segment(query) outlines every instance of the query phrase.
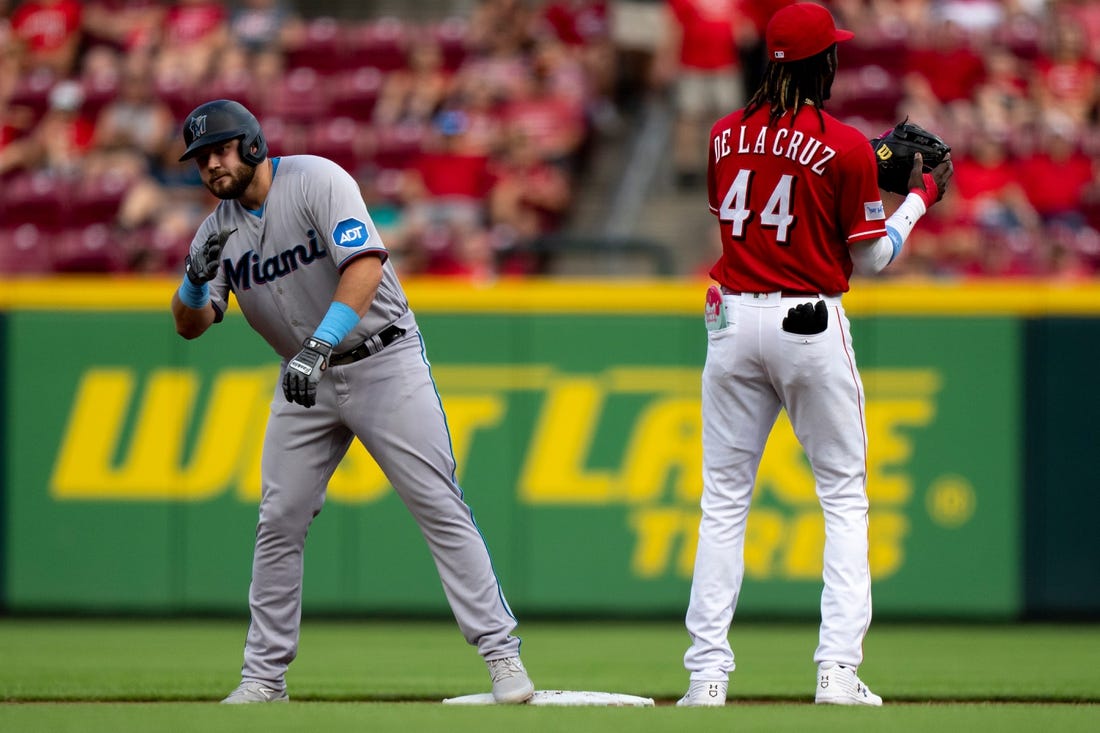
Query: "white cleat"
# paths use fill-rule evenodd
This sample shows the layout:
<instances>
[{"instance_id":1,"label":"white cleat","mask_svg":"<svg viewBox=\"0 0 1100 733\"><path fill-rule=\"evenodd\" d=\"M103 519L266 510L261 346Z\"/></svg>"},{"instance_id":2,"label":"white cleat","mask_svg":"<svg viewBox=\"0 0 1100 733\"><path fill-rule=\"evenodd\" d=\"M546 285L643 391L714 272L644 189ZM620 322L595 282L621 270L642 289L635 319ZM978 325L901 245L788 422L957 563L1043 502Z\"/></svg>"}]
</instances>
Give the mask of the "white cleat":
<instances>
[{"instance_id":1,"label":"white cleat","mask_svg":"<svg viewBox=\"0 0 1100 733\"><path fill-rule=\"evenodd\" d=\"M535 689L520 658L518 656L486 661L492 682L492 696L497 703L510 704L524 703L530 700L534 694Z\"/></svg>"},{"instance_id":2,"label":"white cleat","mask_svg":"<svg viewBox=\"0 0 1100 733\"><path fill-rule=\"evenodd\" d=\"M882 698L870 691L857 675L854 667L827 662L819 665L815 699L815 704L879 706L883 704Z\"/></svg>"},{"instance_id":3,"label":"white cleat","mask_svg":"<svg viewBox=\"0 0 1100 733\"><path fill-rule=\"evenodd\" d=\"M725 706L728 686L728 680L696 680L690 682L688 691L675 705L682 707Z\"/></svg>"},{"instance_id":4,"label":"white cleat","mask_svg":"<svg viewBox=\"0 0 1100 733\"><path fill-rule=\"evenodd\" d=\"M289 698L285 689L281 690L270 687L259 682L247 681L242 683L220 703L225 704L246 704L259 703L288 702Z\"/></svg>"}]
</instances>

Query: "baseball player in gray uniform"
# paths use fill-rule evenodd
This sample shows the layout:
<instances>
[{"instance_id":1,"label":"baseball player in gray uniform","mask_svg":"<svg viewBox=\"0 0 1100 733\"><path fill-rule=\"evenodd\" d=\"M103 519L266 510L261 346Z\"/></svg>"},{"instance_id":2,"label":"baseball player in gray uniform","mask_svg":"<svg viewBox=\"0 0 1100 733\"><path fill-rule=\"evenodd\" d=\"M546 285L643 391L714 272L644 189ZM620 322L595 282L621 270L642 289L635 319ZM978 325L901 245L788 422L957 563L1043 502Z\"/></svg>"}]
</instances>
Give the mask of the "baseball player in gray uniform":
<instances>
[{"instance_id":1,"label":"baseball player in gray uniform","mask_svg":"<svg viewBox=\"0 0 1100 733\"><path fill-rule=\"evenodd\" d=\"M535 689L519 657L520 640L512 634L517 623L503 595L484 540L459 487L445 414L433 381L416 320L353 177L329 159L306 155L270 158L259 122L244 106L232 100L215 100L198 106L184 121L185 160L194 158L205 187L222 201L197 230L186 259L186 274L170 305L179 335L195 339L223 318L231 291L248 322L283 359L281 383L275 389L263 447L262 488L249 597L251 620L246 640L241 685L221 702L233 704L288 701L284 674L298 652L304 547L308 528L323 506L327 483L354 438L359 439L379 465L416 520L428 544L460 631L487 662L495 701L516 704L530 699Z\"/></svg>"}]
</instances>

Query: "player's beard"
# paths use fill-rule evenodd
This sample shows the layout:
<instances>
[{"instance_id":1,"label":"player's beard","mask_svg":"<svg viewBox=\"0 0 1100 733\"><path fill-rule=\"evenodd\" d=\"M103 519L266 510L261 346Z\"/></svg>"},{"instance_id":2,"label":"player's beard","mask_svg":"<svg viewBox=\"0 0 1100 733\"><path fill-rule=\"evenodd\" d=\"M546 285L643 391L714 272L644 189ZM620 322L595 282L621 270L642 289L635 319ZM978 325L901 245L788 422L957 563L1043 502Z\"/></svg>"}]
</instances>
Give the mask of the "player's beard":
<instances>
[{"instance_id":1,"label":"player's beard","mask_svg":"<svg viewBox=\"0 0 1100 733\"><path fill-rule=\"evenodd\" d=\"M224 200L231 200L239 198L243 195L253 180L256 172L257 167L242 163L238 168L229 172L214 180L210 181L207 185L208 190L217 197Z\"/></svg>"}]
</instances>

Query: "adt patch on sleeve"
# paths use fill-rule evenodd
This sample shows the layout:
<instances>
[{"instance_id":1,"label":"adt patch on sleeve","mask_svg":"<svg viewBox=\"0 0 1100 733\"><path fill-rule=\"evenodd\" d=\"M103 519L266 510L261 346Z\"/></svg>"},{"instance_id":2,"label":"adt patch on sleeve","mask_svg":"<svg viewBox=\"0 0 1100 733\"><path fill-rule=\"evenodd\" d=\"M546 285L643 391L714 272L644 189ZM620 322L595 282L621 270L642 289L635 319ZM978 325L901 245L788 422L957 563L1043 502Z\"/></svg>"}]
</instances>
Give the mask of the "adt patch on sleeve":
<instances>
[{"instance_id":1,"label":"adt patch on sleeve","mask_svg":"<svg viewBox=\"0 0 1100 733\"><path fill-rule=\"evenodd\" d=\"M340 247L356 248L366 244L370 235L368 228L364 222L354 218L350 218L339 221L332 232L333 242Z\"/></svg>"},{"instance_id":2,"label":"adt patch on sleeve","mask_svg":"<svg viewBox=\"0 0 1100 733\"><path fill-rule=\"evenodd\" d=\"M886 219L885 214L884 205L882 201L878 201L874 202L864 202L865 216L865 220L869 221L882 220Z\"/></svg>"}]
</instances>

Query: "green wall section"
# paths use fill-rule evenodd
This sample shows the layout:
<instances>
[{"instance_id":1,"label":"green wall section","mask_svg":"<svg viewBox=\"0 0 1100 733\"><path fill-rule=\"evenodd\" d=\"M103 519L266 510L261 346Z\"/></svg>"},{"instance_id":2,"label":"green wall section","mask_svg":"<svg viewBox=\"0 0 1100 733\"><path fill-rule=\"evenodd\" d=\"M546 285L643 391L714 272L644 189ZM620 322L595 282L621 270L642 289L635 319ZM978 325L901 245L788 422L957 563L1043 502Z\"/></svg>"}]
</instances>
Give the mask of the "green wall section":
<instances>
[{"instance_id":1,"label":"green wall section","mask_svg":"<svg viewBox=\"0 0 1100 733\"><path fill-rule=\"evenodd\" d=\"M8 610L244 612L256 515L259 449L278 361L239 316L232 316L195 343L177 338L167 312L11 310L6 316L4 443L3 598ZM437 384L447 409L462 486L491 550L509 602L521 613L682 615L688 597L700 491L699 376L706 346L701 317L692 315L453 313L432 311L419 316ZM1034 380L1024 374L1026 322L1016 317L853 317L853 331L868 398L872 565L876 617L1016 617L1025 612L1023 522L1025 453L1029 445L1028 481L1057 481L1055 509L1072 511L1083 492L1096 507L1096 490L1041 419L1066 420L1065 414L1037 415ZM446 606L429 554L412 520L360 447L355 447L335 477L307 544L305 595L310 612L446 613ZM782 416L764 458L749 529L742 614L814 617L819 603L823 528L809 468ZM1047 352L1076 360L1082 334L1051 327ZM1045 390L1056 400L1073 387L1061 372L1048 374ZM1042 596L1052 609L1067 601L1061 579ZM1044 547L1050 555L1061 548L1053 538ZM1027 361L1034 373L1048 362ZM1080 437L1090 415L1079 415Z\"/></svg>"},{"instance_id":2,"label":"green wall section","mask_svg":"<svg viewBox=\"0 0 1100 733\"><path fill-rule=\"evenodd\" d=\"M1100 393L1097 369L1100 364L1100 319L1044 319L1028 323L1028 370L1025 444L1022 453L1028 457L1024 533L1026 540L1025 583L1028 611L1032 616L1096 616L1100 611L1100 532L1096 531L1100 510L1100 479L1093 458L1100 456Z\"/></svg>"}]
</instances>

